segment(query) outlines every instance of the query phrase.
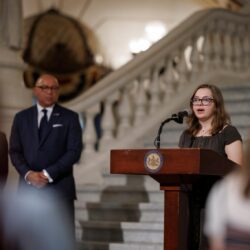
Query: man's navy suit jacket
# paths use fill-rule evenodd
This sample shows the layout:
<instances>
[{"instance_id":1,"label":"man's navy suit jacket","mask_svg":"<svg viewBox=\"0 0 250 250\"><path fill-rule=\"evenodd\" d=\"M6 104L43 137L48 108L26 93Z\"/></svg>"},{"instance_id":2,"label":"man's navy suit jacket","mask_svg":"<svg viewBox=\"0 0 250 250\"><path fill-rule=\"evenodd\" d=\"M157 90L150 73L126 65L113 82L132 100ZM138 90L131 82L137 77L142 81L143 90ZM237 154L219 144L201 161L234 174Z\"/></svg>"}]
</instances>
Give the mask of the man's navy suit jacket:
<instances>
[{"instance_id":1,"label":"man's navy suit jacket","mask_svg":"<svg viewBox=\"0 0 250 250\"><path fill-rule=\"evenodd\" d=\"M11 161L19 173L20 175L20 187L28 185L24 179L26 173L30 170L39 171L46 170L53 180L53 183L48 184L44 189L51 189L62 194L65 199L76 199L76 193L73 175L73 164L79 160L82 148L82 133L77 113L60 106L56 104L49 120L49 128L46 135L39 141L38 132L38 112L36 106L26 109L16 114L13 122L10 139L10 145L9 149Z\"/></svg>"}]
</instances>

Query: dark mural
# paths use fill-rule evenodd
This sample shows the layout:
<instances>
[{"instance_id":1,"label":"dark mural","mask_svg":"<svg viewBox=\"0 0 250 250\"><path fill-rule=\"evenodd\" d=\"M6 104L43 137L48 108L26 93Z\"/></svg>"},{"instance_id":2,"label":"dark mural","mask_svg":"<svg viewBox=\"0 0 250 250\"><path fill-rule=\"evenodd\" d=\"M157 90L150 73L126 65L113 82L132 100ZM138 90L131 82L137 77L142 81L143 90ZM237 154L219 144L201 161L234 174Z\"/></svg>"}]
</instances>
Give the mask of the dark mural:
<instances>
[{"instance_id":1,"label":"dark mural","mask_svg":"<svg viewBox=\"0 0 250 250\"><path fill-rule=\"evenodd\" d=\"M67 101L72 99L95 84L99 80L109 73L111 69L103 65L96 63L94 59L97 42L93 32L85 25L70 17L65 15L54 9L51 9L43 13L29 18L24 21L24 37L25 45L22 56L27 66L24 72L24 81L27 88L32 88L37 78L44 73L49 73L55 75L59 80L61 86L60 91L60 102Z\"/></svg>"}]
</instances>

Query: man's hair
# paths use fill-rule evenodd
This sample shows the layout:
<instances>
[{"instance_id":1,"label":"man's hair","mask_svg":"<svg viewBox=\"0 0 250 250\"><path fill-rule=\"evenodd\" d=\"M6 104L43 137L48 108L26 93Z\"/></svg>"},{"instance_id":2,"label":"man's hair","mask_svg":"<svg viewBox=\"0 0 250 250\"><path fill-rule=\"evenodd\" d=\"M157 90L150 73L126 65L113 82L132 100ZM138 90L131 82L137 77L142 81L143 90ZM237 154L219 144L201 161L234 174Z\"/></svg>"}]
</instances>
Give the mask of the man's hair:
<instances>
[{"instance_id":1,"label":"man's hair","mask_svg":"<svg viewBox=\"0 0 250 250\"><path fill-rule=\"evenodd\" d=\"M58 79L54 76L50 74L44 74L40 76L36 81L35 86L36 86L43 83L46 78L48 78L53 79L59 86L59 82Z\"/></svg>"}]
</instances>

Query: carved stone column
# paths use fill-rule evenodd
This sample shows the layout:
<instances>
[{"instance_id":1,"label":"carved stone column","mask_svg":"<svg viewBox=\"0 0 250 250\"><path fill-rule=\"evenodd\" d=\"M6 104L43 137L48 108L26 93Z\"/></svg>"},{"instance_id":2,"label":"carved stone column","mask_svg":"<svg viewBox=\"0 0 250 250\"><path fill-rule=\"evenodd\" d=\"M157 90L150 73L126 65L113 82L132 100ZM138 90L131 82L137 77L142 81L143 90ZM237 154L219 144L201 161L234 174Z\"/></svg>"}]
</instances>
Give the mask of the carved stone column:
<instances>
[{"instance_id":1,"label":"carved stone column","mask_svg":"<svg viewBox=\"0 0 250 250\"><path fill-rule=\"evenodd\" d=\"M24 64L21 58L20 51L21 47L22 17L22 5L20 0L0 0L0 76L0 129L6 134L8 141L14 115L21 109L28 107L32 104L32 93L24 87L22 73L23 75ZM7 185L16 185L18 176L16 170L9 163L9 173Z\"/></svg>"}]
</instances>

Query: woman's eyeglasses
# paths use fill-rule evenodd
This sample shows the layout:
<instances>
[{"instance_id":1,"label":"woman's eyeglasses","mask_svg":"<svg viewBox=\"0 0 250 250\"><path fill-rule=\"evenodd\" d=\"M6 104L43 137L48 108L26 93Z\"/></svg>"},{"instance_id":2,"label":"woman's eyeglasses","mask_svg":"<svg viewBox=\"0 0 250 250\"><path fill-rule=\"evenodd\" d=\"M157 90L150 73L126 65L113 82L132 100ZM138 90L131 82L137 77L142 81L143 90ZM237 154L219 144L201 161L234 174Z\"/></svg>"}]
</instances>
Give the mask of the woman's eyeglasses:
<instances>
[{"instance_id":1,"label":"woman's eyeglasses","mask_svg":"<svg viewBox=\"0 0 250 250\"><path fill-rule=\"evenodd\" d=\"M192 100L191 98L191 103L195 106L199 105L203 104L202 105L206 106L210 105L213 101L214 99L210 97L196 98L195 96Z\"/></svg>"}]
</instances>

